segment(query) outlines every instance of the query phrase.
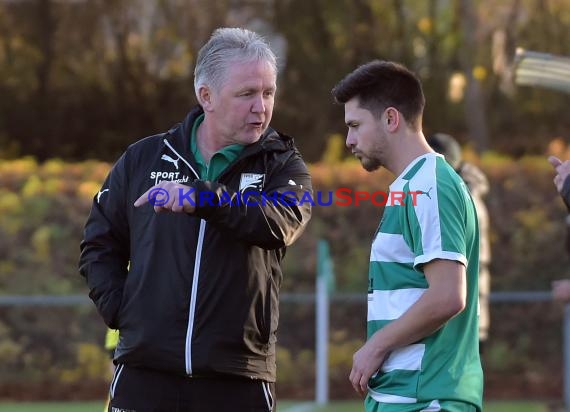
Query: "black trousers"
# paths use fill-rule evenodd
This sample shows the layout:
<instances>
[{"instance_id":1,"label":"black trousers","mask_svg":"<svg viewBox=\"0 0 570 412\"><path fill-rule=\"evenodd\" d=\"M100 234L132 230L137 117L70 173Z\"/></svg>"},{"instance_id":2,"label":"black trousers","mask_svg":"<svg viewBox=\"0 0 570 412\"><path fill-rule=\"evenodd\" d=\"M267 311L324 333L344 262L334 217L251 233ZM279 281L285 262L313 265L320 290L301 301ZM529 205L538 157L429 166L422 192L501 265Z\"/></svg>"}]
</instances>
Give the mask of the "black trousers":
<instances>
[{"instance_id":1,"label":"black trousers","mask_svg":"<svg viewBox=\"0 0 570 412\"><path fill-rule=\"evenodd\" d=\"M175 375L153 370L130 367L122 364L116 367L110 389L110 399L109 412L272 412L276 412L275 389L275 384L264 381L235 377L187 377Z\"/></svg>"}]
</instances>

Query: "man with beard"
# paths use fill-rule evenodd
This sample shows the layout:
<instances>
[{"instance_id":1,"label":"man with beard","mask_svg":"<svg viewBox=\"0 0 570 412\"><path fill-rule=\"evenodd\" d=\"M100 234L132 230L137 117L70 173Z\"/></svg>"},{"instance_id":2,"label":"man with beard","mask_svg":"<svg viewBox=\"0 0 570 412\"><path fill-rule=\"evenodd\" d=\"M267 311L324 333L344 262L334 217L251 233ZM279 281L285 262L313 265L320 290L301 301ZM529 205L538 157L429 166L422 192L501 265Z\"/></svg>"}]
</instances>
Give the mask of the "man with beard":
<instances>
[{"instance_id":1,"label":"man with beard","mask_svg":"<svg viewBox=\"0 0 570 412\"><path fill-rule=\"evenodd\" d=\"M332 93L337 103L344 104L347 133L346 144L368 172L384 167L396 176L389 191L408 194L401 204L387 205L372 244L369 274L368 307L368 341L354 354L350 380L357 393L366 394L365 407L367 412L466 411L480 411L482 407L483 375L479 356L477 311L478 287L479 234L475 206L463 181L441 155L435 153L427 143L422 131L422 118L425 101L420 81L411 71L396 63L376 60L358 67L335 86Z\"/></svg>"}]
</instances>

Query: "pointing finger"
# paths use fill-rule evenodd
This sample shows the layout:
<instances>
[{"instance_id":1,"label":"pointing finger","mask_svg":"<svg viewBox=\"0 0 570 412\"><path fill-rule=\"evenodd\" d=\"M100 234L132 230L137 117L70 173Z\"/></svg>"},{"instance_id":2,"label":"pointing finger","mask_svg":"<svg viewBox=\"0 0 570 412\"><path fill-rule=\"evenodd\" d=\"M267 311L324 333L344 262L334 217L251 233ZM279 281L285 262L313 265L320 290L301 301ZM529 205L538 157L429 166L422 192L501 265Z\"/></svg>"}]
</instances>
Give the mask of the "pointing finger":
<instances>
[{"instance_id":1,"label":"pointing finger","mask_svg":"<svg viewBox=\"0 0 570 412\"><path fill-rule=\"evenodd\" d=\"M549 156L548 159L549 163L555 168L556 168L562 164L562 162L558 157L554 156Z\"/></svg>"},{"instance_id":2,"label":"pointing finger","mask_svg":"<svg viewBox=\"0 0 570 412\"><path fill-rule=\"evenodd\" d=\"M148 198L148 194L152 188L151 188L148 190L137 199L134 203L134 207L139 207L147 203L148 203L149 199Z\"/></svg>"}]
</instances>

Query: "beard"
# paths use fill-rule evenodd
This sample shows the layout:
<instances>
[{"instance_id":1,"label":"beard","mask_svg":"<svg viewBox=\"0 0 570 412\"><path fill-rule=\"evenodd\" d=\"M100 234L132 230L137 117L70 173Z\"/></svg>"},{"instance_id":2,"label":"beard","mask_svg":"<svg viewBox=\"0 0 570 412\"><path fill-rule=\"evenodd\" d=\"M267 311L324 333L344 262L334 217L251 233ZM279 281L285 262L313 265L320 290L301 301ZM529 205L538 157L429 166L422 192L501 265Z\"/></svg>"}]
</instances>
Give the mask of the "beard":
<instances>
[{"instance_id":1,"label":"beard","mask_svg":"<svg viewBox=\"0 0 570 412\"><path fill-rule=\"evenodd\" d=\"M365 157L361 157L363 158L360 158L361 164L364 169L369 172L372 172L378 169L382 166L382 163L377 159Z\"/></svg>"}]
</instances>

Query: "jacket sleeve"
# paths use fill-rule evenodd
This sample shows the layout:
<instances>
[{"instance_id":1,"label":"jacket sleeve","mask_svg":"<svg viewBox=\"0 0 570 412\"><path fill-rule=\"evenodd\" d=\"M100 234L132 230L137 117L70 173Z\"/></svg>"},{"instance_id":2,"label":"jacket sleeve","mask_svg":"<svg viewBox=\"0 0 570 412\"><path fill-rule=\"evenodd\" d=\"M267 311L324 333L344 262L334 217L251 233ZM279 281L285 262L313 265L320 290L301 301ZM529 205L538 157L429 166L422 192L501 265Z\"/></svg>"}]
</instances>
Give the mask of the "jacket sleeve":
<instances>
[{"instance_id":1,"label":"jacket sleeve","mask_svg":"<svg viewBox=\"0 0 570 412\"><path fill-rule=\"evenodd\" d=\"M127 188L125 170L125 155L123 155L115 165L107 177L100 191L94 197L90 214L84 229L84 237L80 245L81 254L79 264L80 274L85 277L89 290L89 295L107 326L113 329L118 329L117 316L121 302L123 286L126 278L130 252L129 247L129 229L127 217L126 198Z\"/></svg>"},{"instance_id":2,"label":"jacket sleeve","mask_svg":"<svg viewBox=\"0 0 570 412\"><path fill-rule=\"evenodd\" d=\"M564 180L564 181L562 189L560 193L561 196L569 212L570 212L570 176Z\"/></svg>"},{"instance_id":3,"label":"jacket sleeve","mask_svg":"<svg viewBox=\"0 0 570 412\"><path fill-rule=\"evenodd\" d=\"M268 250L275 249L290 245L300 236L310 219L312 203L312 192L311 179L306 166L298 154L294 153L276 170L266 177L263 192L255 191L238 192L231 190L226 186L216 182L197 180L193 182L196 198L196 210L194 215L204 219L220 228L224 229L239 239Z\"/></svg>"}]
</instances>

